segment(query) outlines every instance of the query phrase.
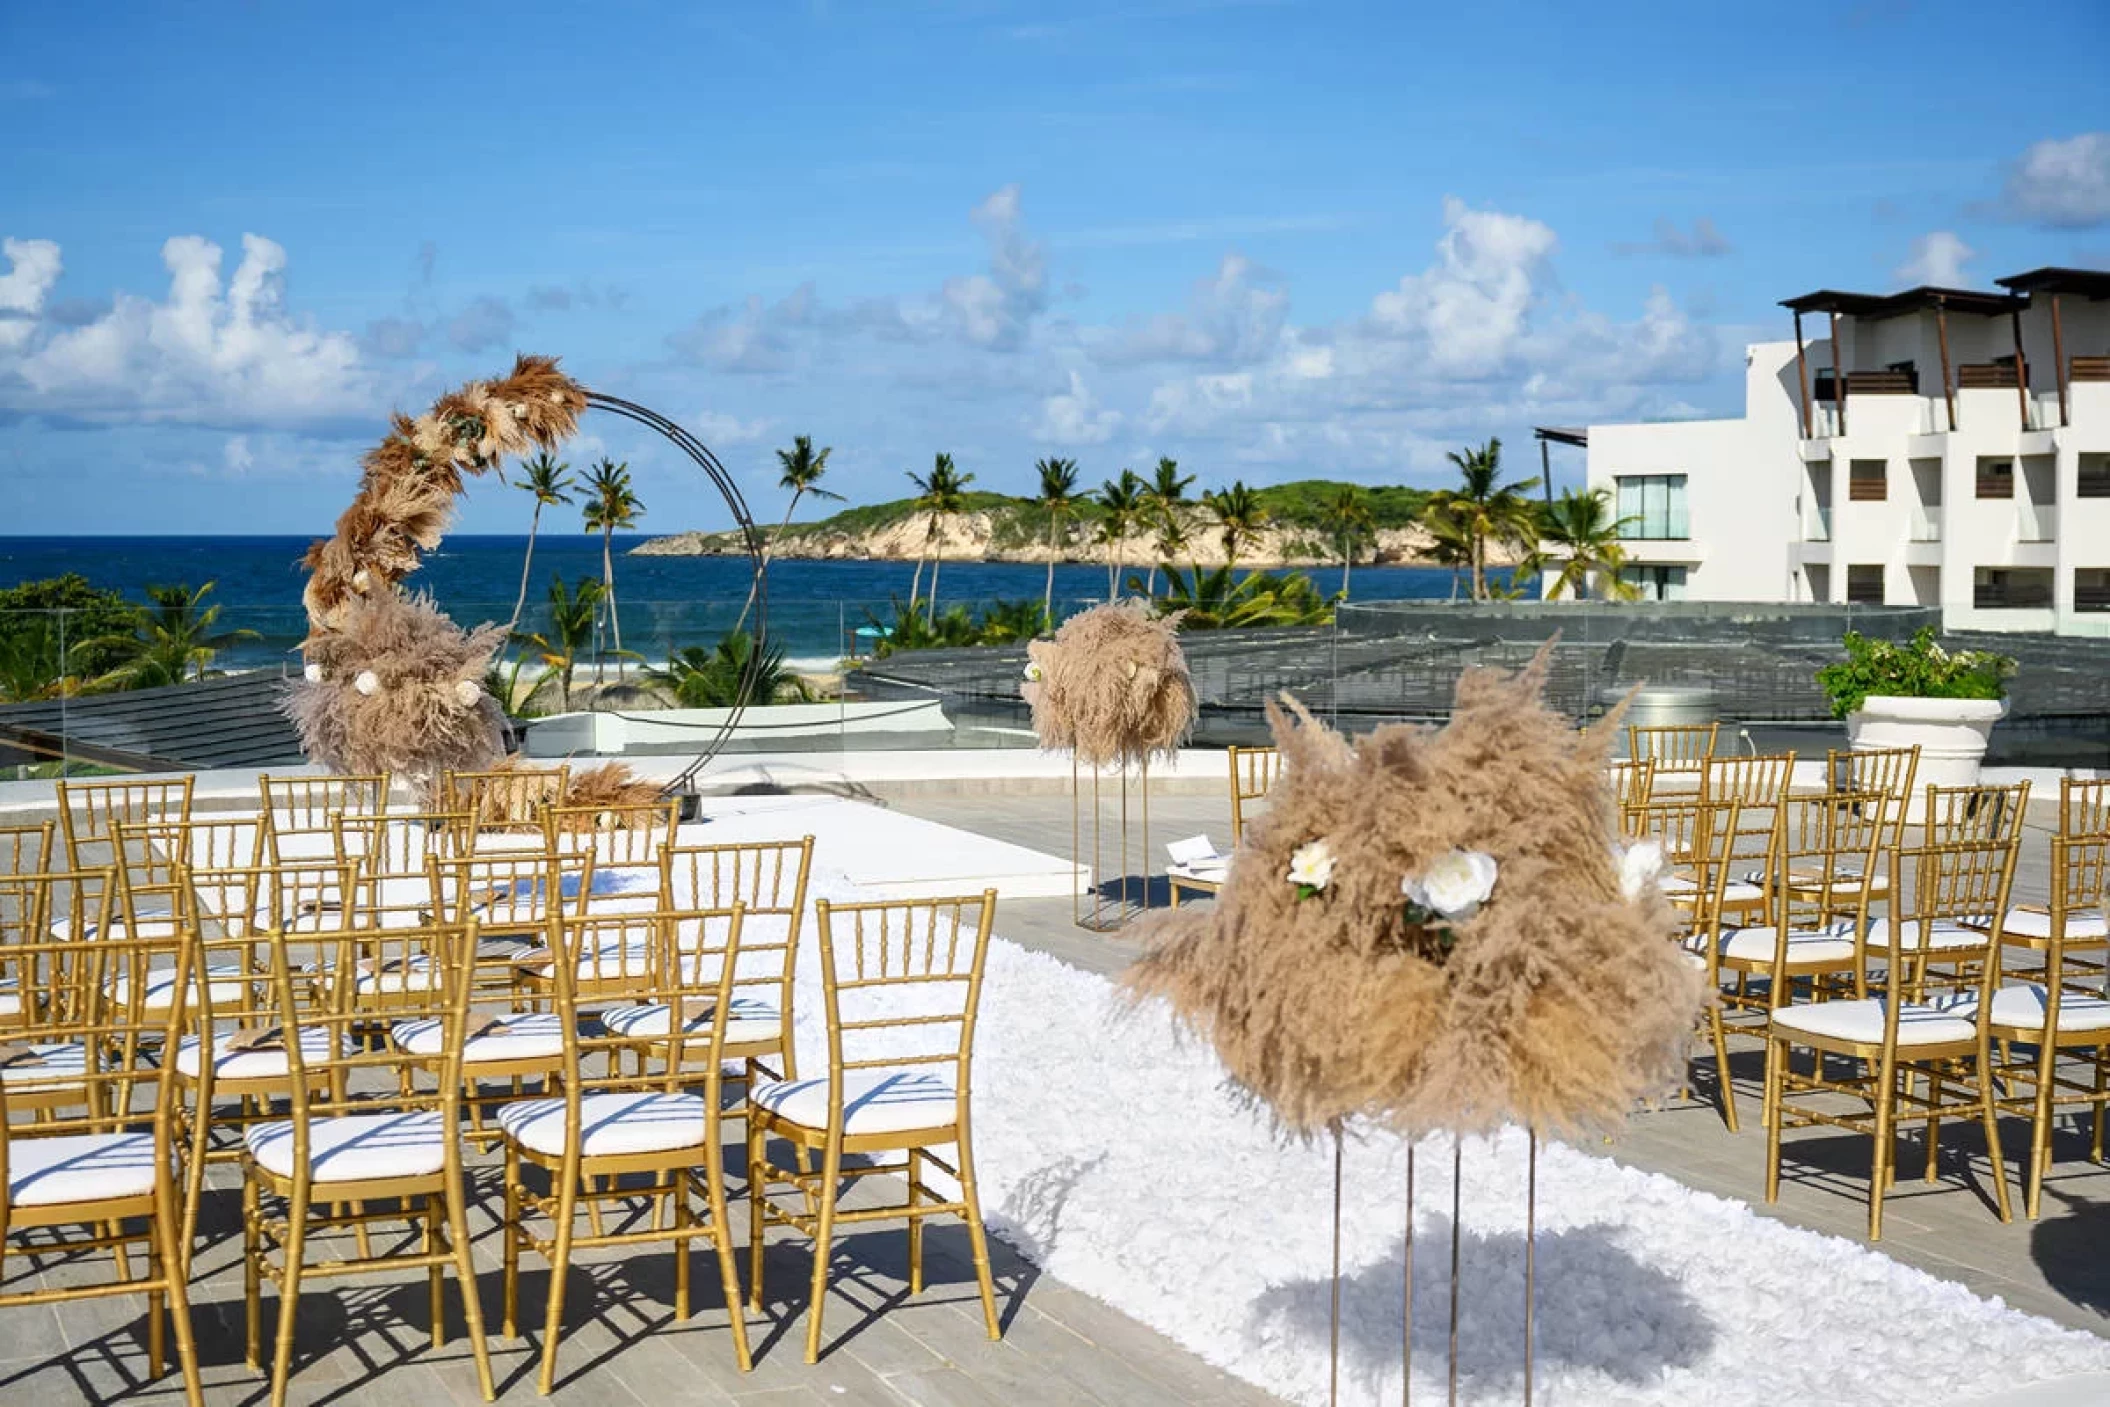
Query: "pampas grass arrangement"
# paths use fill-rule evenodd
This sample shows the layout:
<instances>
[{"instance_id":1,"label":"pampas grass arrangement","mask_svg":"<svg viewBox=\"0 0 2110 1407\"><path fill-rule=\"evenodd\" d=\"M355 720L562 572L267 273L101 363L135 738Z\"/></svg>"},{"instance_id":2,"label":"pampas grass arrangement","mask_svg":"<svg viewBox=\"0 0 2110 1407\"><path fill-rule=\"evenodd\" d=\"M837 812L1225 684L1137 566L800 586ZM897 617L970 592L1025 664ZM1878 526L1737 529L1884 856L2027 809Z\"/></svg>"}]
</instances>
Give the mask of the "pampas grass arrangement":
<instances>
[{"instance_id":1,"label":"pampas grass arrangement","mask_svg":"<svg viewBox=\"0 0 2110 1407\"><path fill-rule=\"evenodd\" d=\"M630 767L621 763L609 763L572 774L563 801L566 808L597 808L594 816L575 815L566 819L568 827L575 830L606 829L602 816L611 814L622 826L637 828L656 823L642 812L631 808L640 808L662 801L660 785L651 781L639 779Z\"/></svg>"},{"instance_id":2,"label":"pampas grass arrangement","mask_svg":"<svg viewBox=\"0 0 2110 1407\"><path fill-rule=\"evenodd\" d=\"M1049 640L1029 642L1029 682L1023 692L1030 705L1035 729L1043 749L1073 749L1077 760L1090 766L1129 765L1172 753L1191 730L1198 708L1195 691L1177 633L1177 615L1155 616L1143 601L1104 604L1069 618Z\"/></svg>"},{"instance_id":3,"label":"pampas grass arrangement","mask_svg":"<svg viewBox=\"0 0 2110 1407\"><path fill-rule=\"evenodd\" d=\"M310 623L304 680L292 686L286 704L308 757L343 772L398 772L427 801L444 770L483 770L503 754L502 713L481 682L506 633L501 626L462 631L425 596L405 596L398 585L443 538L466 475L480 475L508 456L554 447L573 433L587 400L584 388L558 370L556 358L521 355L509 375L451 391L416 419L397 414L387 437L365 456L359 489L330 538L312 545L303 562L310 575L302 596Z\"/></svg>"},{"instance_id":4,"label":"pampas grass arrangement","mask_svg":"<svg viewBox=\"0 0 2110 1407\"><path fill-rule=\"evenodd\" d=\"M1163 911L1142 920L1149 949L1123 979L1137 999L1162 999L1214 1046L1230 1073L1291 1131L1308 1137L1355 1116L1407 1133L1485 1131L1508 1121L1566 1134L1614 1126L1638 1100L1676 1086L1703 997L1703 976L1676 946L1674 914L1654 884L1622 885L1619 832L1604 771L1609 731L1578 732L1541 702L1547 651L1518 675L1481 668L1460 678L1452 720L1441 731L1395 724L1352 741L1320 724L1292 700L1268 714L1285 766L1267 812L1248 825L1216 904Z\"/></svg>"}]
</instances>

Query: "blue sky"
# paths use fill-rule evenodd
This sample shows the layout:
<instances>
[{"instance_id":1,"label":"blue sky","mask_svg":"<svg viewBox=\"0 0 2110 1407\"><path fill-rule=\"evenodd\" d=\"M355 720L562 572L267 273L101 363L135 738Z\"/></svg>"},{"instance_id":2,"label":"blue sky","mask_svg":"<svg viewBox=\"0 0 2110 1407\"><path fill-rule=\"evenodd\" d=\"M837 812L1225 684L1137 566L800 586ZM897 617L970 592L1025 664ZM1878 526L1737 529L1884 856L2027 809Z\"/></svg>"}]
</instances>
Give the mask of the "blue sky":
<instances>
[{"instance_id":1,"label":"blue sky","mask_svg":"<svg viewBox=\"0 0 2110 1407\"><path fill-rule=\"evenodd\" d=\"M893 496L942 449L986 487L1023 492L1039 455L1074 456L1092 482L1171 453L1208 485L1325 475L1375 483L1440 481L1445 449L1500 433L1520 471L1535 470L1529 426L1736 411L1744 343L1788 333L1777 299L1813 288L1968 284L2047 263L2110 266L2110 14L2098 0L2038 4L2006 40L1979 5L1874 0L1825 6L1564 4L969 3L496 5L7 6L0 11L0 532L327 532L386 413L507 365L514 349L554 352L589 385L643 401L695 428L735 472L761 518L779 512L772 451L802 432L835 447L831 485L858 501ZM670 449L590 417L567 459L628 458L655 531L723 525L723 507ZM525 496L476 484L457 531L524 530Z\"/></svg>"}]
</instances>

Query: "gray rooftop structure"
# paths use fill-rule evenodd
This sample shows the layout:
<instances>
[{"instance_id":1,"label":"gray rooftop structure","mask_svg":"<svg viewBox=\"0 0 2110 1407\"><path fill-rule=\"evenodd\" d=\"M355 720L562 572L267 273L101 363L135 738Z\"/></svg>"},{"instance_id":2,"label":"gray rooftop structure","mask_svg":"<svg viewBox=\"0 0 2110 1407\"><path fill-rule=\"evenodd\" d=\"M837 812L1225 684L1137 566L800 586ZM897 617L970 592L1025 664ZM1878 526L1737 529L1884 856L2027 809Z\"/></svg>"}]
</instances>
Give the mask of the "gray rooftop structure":
<instances>
[{"instance_id":1,"label":"gray rooftop structure","mask_svg":"<svg viewBox=\"0 0 2110 1407\"><path fill-rule=\"evenodd\" d=\"M266 766L304 761L295 730L282 709L286 681L280 675L256 672L231 675L167 687L76 696L71 698L0 706L0 766L22 766L66 760L132 771L154 771Z\"/></svg>"}]
</instances>

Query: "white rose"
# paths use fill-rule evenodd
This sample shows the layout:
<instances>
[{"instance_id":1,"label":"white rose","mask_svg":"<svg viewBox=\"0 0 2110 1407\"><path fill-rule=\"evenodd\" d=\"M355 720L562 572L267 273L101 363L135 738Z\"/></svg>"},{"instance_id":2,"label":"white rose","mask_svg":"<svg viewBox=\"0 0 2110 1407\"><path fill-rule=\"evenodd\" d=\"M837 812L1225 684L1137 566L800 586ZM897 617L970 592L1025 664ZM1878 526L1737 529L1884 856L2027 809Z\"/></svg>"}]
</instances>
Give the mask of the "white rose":
<instances>
[{"instance_id":1,"label":"white rose","mask_svg":"<svg viewBox=\"0 0 2110 1407\"><path fill-rule=\"evenodd\" d=\"M377 695L381 687L380 680L375 672L369 670L360 672L355 678L354 687L361 695L370 696Z\"/></svg>"},{"instance_id":2,"label":"white rose","mask_svg":"<svg viewBox=\"0 0 2110 1407\"><path fill-rule=\"evenodd\" d=\"M1044 676L1042 668L1038 663L1029 660L1025 666L1024 673L1024 679L1028 682L1041 682Z\"/></svg>"},{"instance_id":3,"label":"white rose","mask_svg":"<svg viewBox=\"0 0 2110 1407\"><path fill-rule=\"evenodd\" d=\"M1454 851L1430 864L1421 875L1402 878L1401 890L1408 900L1447 919L1462 920L1470 918L1490 895L1498 874L1498 865L1493 857L1483 852Z\"/></svg>"},{"instance_id":4,"label":"white rose","mask_svg":"<svg viewBox=\"0 0 2110 1407\"><path fill-rule=\"evenodd\" d=\"M478 702L481 692L480 686L473 680L458 680L454 687L454 695L456 702L465 708L473 706Z\"/></svg>"},{"instance_id":5,"label":"white rose","mask_svg":"<svg viewBox=\"0 0 2110 1407\"><path fill-rule=\"evenodd\" d=\"M1664 870L1664 852L1661 843L1652 839L1643 839L1626 846L1620 854L1620 879L1622 895L1629 901L1636 899L1651 885L1655 883Z\"/></svg>"},{"instance_id":6,"label":"white rose","mask_svg":"<svg viewBox=\"0 0 2110 1407\"><path fill-rule=\"evenodd\" d=\"M1328 887L1336 861L1325 840L1314 840L1294 851L1287 877L1290 883L1321 890Z\"/></svg>"},{"instance_id":7,"label":"white rose","mask_svg":"<svg viewBox=\"0 0 2110 1407\"><path fill-rule=\"evenodd\" d=\"M318 684L323 682L324 674L323 667L317 663L309 663L304 668L304 677L310 684Z\"/></svg>"}]
</instances>

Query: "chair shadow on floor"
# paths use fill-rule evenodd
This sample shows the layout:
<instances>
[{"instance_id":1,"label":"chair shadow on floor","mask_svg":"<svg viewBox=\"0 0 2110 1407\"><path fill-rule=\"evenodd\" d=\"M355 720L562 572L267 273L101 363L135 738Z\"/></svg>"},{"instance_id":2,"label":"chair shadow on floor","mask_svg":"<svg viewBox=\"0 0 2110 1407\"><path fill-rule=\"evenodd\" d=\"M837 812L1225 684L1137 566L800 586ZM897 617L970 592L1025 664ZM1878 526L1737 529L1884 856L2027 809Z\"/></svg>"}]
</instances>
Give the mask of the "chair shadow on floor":
<instances>
[{"instance_id":1,"label":"chair shadow on floor","mask_svg":"<svg viewBox=\"0 0 2110 1407\"><path fill-rule=\"evenodd\" d=\"M1666 1369L1693 1366L1711 1352L1718 1333L1702 1307L1673 1277L1633 1258L1610 1226L1588 1226L1536 1236L1533 1347L1537 1375L1557 1367L1597 1372L1626 1385L1650 1384ZM1519 1231L1483 1235L1467 1228L1461 1240L1458 1372L1484 1392L1516 1390L1524 1379L1525 1239ZM1402 1356L1404 1241L1372 1263L1341 1277L1341 1345L1343 1389L1396 1400ZM1441 1381L1447 1370L1450 1335L1450 1220L1424 1217L1416 1232L1412 1347L1417 1378ZM1295 1281L1267 1291L1253 1306L1251 1330L1296 1344L1303 1352L1324 1355L1330 1341L1332 1281L1322 1277Z\"/></svg>"},{"instance_id":2,"label":"chair shadow on floor","mask_svg":"<svg viewBox=\"0 0 2110 1407\"><path fill-rule=\"evenodd\" d=\"M2071 1302L2110 1318L2110 1260L2104 1256L2104 1247L2110 1244L2110 1204L2062 1190L2055 1181L2047 1181L2043 1192L2042 1217L2030 1229L2030 1254L2048 1286Z\"/></svg>"}]
</instances>

